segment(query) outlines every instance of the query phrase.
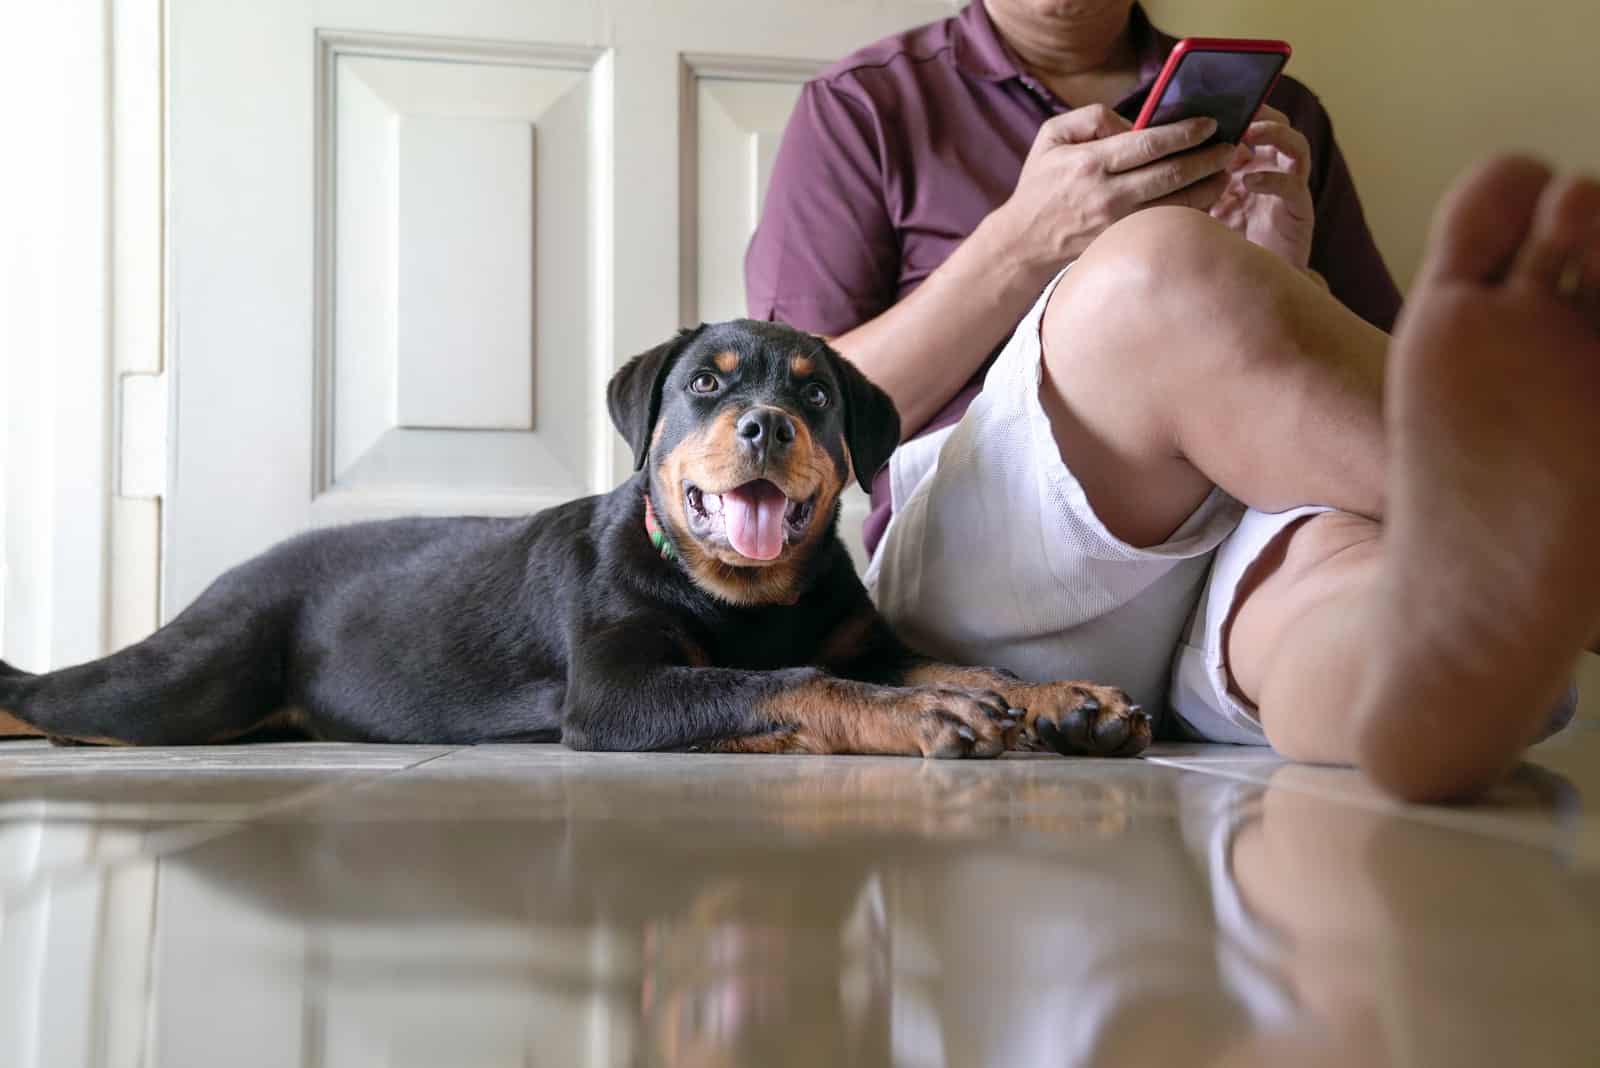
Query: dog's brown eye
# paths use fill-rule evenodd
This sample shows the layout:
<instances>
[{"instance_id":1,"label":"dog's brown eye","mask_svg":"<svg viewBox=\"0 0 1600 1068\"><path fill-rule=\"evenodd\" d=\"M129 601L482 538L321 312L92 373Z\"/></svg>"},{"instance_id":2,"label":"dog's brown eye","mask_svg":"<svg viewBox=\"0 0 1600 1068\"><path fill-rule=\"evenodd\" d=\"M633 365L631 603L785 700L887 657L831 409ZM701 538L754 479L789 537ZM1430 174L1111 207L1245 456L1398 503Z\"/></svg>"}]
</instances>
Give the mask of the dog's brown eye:
<instances>
[{"instance_id":1,"label":"dog's brown eye","mask_svg":"<svg viewBox=\"0 0 1600 1068\"><path fill-rule=\"evenodd\" d=\"M812 406L818 408L824 408L829 404L830 396L825 388L817 384L808 385L803 394L805 401Z\"/></svg>"},{"instance_id":2,"label":"dog's brown eye","mask_svg":"<svg viewBox=\"0 0 1600 1068\"><path fill-rule=\"evenodd\" d=\"M708 394L716 392L720 387L720 383L716 377L708 372L702 372L692 379L689 387L691 391L700 394Z\"/></svg>"}]
</instances>

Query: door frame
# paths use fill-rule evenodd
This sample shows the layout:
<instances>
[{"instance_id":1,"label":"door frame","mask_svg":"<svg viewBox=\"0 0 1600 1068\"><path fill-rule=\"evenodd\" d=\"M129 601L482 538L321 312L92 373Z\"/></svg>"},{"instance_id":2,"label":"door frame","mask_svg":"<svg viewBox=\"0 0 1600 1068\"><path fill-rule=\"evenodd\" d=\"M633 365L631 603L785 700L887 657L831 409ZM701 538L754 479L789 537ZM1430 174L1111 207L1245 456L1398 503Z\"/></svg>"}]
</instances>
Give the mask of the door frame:
<instances>
[{"instance_id":1,"label":"door frame","mask_svg":"<svg viewBox=\"0 0 1600 1068\"><path fill-rule=\"evenodd\" d=\"M17 40L52 42L52 48L21 49L11 73L23 142L40 149L18 174L12 202L32 205L10 247L7 291L15 300L0 366L0 408L6 431L0 438L0 656L37 671L90 659L147 634L158 621L160 478L166 427L155 427L155 456L143 445L144 463L124 472L122 444L150 437L150 429L123 420L122 387L159 401L165 385L140 390L134 378L160 375L165 346L165 0L61 0L22 11ZM158 478L143 475L153 462Z\"/></svg>"}]
</instances>

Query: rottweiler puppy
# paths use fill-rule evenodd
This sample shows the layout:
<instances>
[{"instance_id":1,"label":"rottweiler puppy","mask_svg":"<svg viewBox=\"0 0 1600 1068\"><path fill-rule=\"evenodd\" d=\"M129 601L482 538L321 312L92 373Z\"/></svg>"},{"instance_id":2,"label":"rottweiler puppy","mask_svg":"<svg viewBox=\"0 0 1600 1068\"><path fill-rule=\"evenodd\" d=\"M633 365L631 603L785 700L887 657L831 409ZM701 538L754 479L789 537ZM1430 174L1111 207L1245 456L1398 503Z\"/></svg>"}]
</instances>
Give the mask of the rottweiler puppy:
<instances>
[{"instance_id":1,"label":"rottweiler puppy","mask_svg":"<svg viewBox=\"0 0 1600 1068\"><path fill-rule=\"evenodd\" d=\"M889 398L821 340L776 324L741 321L695 328L629 361L608 385L610 414L634 453L636 473L613 491L519 518L412 518L305 532L231 570L152 637L98 661L35 676L0 664L0 733L38 733L64 743L155 745L206 744L269 737L444 744L558 740L578 749L902 754L935 757L992 756L1009 747L1122 756L1137 753L1150 742L1150 719L1118 689L1082 682L1026 683L1004 672L936 663L906 648L875 610L836 532L840 494L853 479L865 486L899 442L898 418Z\"/></svg>"}]
</instances>

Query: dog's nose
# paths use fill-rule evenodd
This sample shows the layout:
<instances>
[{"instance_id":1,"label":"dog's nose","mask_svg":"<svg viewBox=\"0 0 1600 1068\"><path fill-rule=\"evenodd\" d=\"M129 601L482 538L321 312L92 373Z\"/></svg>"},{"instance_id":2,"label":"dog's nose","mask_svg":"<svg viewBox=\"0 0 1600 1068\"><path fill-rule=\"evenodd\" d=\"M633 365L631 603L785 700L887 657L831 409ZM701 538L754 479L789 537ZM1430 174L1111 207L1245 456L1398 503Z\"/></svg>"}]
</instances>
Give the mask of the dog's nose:
<instances>
[{"instance_id":1,"label":"dog's nose","mask_svg":"<svg viewBox=\"0 0 1600 1068\"><path fill-rule=\"evenodd\" d=\"M779 455L795 441L796 431L792 419L782 411L771 408L760 408L750 410L740 417L736 425L736 433L742 444L762 457Z\"/></svg>"}]
</instances>

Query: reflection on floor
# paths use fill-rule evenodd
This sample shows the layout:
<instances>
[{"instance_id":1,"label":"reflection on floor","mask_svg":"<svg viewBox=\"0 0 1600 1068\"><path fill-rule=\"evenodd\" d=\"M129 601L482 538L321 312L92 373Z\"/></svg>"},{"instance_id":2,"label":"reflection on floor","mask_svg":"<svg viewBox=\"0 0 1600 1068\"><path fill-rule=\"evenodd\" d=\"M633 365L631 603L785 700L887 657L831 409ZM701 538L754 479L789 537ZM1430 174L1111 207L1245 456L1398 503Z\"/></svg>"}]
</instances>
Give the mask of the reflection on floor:
<instances>
[{"instance_id":1,"label":"reflection on floor","mask_svg":"<svg viewBox=\"0 0 1600 1068\"><path fill-rule=\"evenodd\" d=\"M1532 1066L1600 1063L1600 723L1582 719L1487 801L1471 808L1406 809L1378 799L1352 772L1282 765L1267 755L1228 747L1162 747L1140 762L1103 762L1028 756L981 764L876 759L579 754L548 746L445 749L316 745L150 751L56 750L34 743L0 744L0 1064L46 1068L252 1066L781 1065L1281 1065Z\"/></svg>"}]
</instances>

